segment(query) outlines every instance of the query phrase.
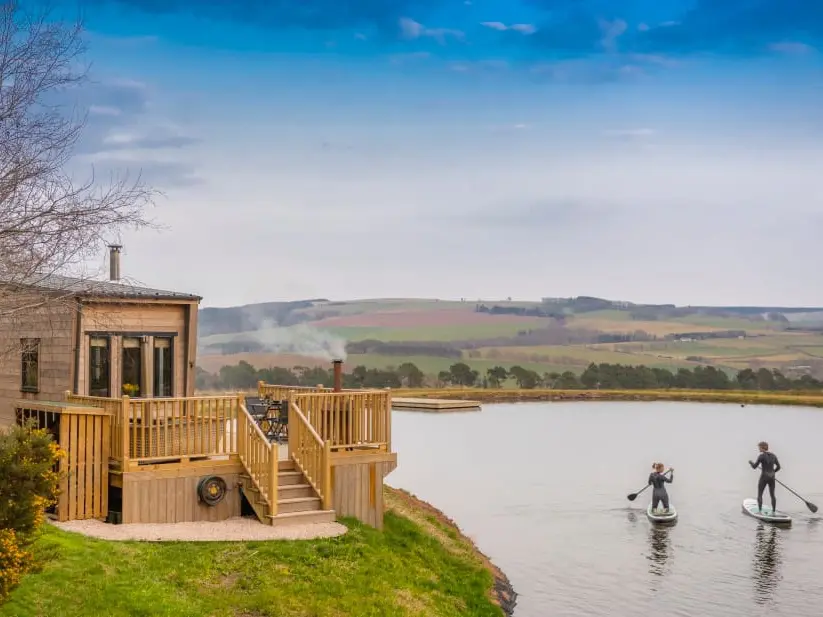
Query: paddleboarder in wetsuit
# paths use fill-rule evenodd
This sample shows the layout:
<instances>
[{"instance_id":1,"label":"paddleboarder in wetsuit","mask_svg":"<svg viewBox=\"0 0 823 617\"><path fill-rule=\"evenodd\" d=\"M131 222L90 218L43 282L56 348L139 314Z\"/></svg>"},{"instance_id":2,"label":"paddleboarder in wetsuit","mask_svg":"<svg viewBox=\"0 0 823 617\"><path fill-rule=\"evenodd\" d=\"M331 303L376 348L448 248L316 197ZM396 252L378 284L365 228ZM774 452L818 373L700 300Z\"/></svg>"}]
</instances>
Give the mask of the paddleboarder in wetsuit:
<instances>
[{"instance_id":1,"label":"paddleboarder in wetsuit","mask_svg":"<svg viewBox=\"0 0 823 617\"><path fill-rule=\"evenodd\" d=\"M662 502L665 512L669 513L669 499L665 484L673 482L673 468L669 470L671 473L671 477L666 476L663 472L665 467L663 463L653 463L653 472L649 475L648 484L653 486L652 501L652 507L653 511L657 510L659 503Z\"/></svg>"},{"instance_id":2,"label":"paddleboarder in wetsuit","mask_svg":"<svg viewBox=\"0 0 823 617\"><path fill-rule=\"evenodd\" d=\"M767 442L761 441L758 445L760 453L755 462L749 461L750 466L755 470L759 466L761 470L761 474L758 483L758 491L757 496L758 510L762 512L762 499L765 488L768 486L771 499L772 508L772 512L776 513L775 480L775 474L782 468L776 455L769 451L769 446Z\"/></svg>"}]
</instances>

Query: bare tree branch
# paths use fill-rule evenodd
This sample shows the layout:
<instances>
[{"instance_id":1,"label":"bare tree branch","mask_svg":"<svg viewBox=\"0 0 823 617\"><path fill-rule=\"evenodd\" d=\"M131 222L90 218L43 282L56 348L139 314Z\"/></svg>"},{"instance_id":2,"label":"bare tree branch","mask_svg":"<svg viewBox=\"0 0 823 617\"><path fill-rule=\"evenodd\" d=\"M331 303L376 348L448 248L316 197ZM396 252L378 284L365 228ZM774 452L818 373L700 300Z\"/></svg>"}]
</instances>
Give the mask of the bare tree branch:
<instances>
[{"instance_id":1,"label":"bare tree branch","mask_svg":"<svg viewBox=\"0 0 823 617\"><path fill-rule=\"evenodd\" d=\"M31 8L32 2L0 0L0 321L8 322L21 312L44 309L51 303L67 308L76 292L76 281L55 276L79 265L99 251L106 240L116 237L125 229L155 226L143 215L157 193L137 179L113 177L101 185L92 170L87 180L78 183L69 173L66 166L73 158L76 144L86 124L86 117L58 101L68 99L88 78L82 61L86 52L81 21L68 22L54 17L50 7ZM46 280L48 289L38 295L35 291ZM61 289L54 281L66 280L66 289Z\"/></svg>"}]
</instances>

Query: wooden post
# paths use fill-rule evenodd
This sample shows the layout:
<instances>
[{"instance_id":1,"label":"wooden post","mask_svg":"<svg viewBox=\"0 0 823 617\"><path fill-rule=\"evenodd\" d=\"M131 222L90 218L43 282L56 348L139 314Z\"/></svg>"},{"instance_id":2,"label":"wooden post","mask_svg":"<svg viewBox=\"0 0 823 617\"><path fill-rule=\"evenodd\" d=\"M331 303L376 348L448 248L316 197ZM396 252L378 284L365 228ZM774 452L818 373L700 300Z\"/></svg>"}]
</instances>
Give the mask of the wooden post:
<instances>
[{"instance_id":1,"label":"wooden post","mask_svg":"<svg viewBox=\"0 0 823 617\"><path fill-rule=\"evenodd\" d=\"M259 380L258 383L258 395L259 399L264 397L263 391L265 382L263 380Z\"/></svg>"},{"instance_id":2,"label":"wooden post","mask_svg":"<svg viewBox=\"0 0 823 617\"><path fill-rule=\"evenodd\" d=\"M293 422L292 413L292 406L294 405L295 391L291 390L288 393L288 407L287 411L288 417L287 423L288 429L288 459L292 460L295 450L297 430ZM279 447L278 449L278 456L279 454Z\"/></svg>"},{"instance_id":3,"label":"wooden post","mask_svg":"<svg viewBox=\"0 0 823 617\"><path fill-rule=\"evenodd\" d=\"M270 464L269 471L269 511L271 516L277 516L278 510L278 478L279 466L278 445L270 442L269 447Z\"/></svg>"},{"instance_id":4,"label":"wooden post","mask_svg":"<svg viewBox=\"0 0 823 617\"><path fill-rule=\"evenodd\" d=\"M236 440L236 451L241 461L245 460L246 452L246 433L247 429L246 424L246 414L244 408L245 399L243 393L238 393L237 398L238 407L235 422L235 430L237 431Z\"/></svg>"},{"instance_id":5,"label":"wooden post","mask_svg":"<svg viewBox=\"0 0 823 617\"><path fill-rule=\"evenodd\" d=\"M332 500L331 475L331 443L329 439L324 440L323 471L323 489L322 501L324 510L331 510Z\"/></svg>"},{"instance_id":6,"label":"wooden post","mask_svg":"<svg viewBox=\"0 0 823 617\"><path fill-rule=\"evenodd\" d=\"M391 443L392 410L392 398L391 389L387 387L387 400L386 407L385 428L387 447L387 452L392 452Z\"/></svg>"},{"instance_id":7,"label":"wooden post","mask_svg":"<svg viewBox=\"0 0 823 617\"><path fill-rule=\"evenodd\" d=\"M68 390L64 391L64 401L66 402L70 402L70 397L72 393L71 390Z\"/></svg>"},{"instance_id":8,"label":"wooden post","mask_svg":"<svg viewBox=\"0 0 823 617\"><path fill-rule=\"evenodd\" d=\"M121 440L122 460L121 471L127 471L128 467L128 463L130 456L130 434L131 432L129 423L130 421L130 397L124 394L122 398L121 417Z\"/></svg>"}]
</instances>

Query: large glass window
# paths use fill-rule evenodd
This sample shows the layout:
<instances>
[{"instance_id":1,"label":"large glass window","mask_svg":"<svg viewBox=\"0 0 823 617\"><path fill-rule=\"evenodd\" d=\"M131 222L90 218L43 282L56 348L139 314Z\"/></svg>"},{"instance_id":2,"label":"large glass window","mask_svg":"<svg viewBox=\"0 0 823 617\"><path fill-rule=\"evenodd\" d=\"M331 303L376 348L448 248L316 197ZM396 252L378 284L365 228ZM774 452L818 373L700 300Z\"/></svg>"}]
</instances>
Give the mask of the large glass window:
<instances>
[{"instance_id":1,"label":"large glass window","mask_svg":"<svg viewBox=\"0 0 823 617\"><path fill-rule=\"evenodd\" d=\"M142 355L142 348L140 338L132 337L123 337L122 342L122 394L128 395L132 397L138 397L142 396L143 391L142 366L143 368Z\"/></svg>"},{"instance_id":2,"label":"large glass window","mask_svg":"<svg viewBox=\"0 0 823 617\"><path fill-rule=\"evenodd\" d=\"M111 375L110 365L111 357L110 352L109 337L90 337L89 358L89 396L110 397Z\"/></svg>"},{"instance_id":3,"label":"large glass window","mask_svg":"<svg viewBox=\"0 0 823 617\"><path fill-rule=\"evenodd\" d=\"M40 339L21 339L21 353L22 357L21 378L21 391L28 392L39 392L39 361Z\"/></svg>"},{"instance_id":4,"label":"large glass window","mask_svg":"<svg viewBox=\"0 0 823 617\"><path fill-rule=\"evenodd\" d=\"M154 337L154 397L172 397L172 372L173 368L172 355L172 339L169 337Z\"/></svg>"}]
</instances>

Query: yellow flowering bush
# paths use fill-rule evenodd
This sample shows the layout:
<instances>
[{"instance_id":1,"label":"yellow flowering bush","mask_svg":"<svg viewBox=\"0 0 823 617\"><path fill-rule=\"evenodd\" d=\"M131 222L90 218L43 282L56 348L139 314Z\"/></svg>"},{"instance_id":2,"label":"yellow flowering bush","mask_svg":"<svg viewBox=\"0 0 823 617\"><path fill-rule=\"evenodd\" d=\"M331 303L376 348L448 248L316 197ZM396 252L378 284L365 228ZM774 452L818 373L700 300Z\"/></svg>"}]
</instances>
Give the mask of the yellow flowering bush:
<instances>
[{"instance_id":1,"label":"yellow flowering bush","mask_svg":"<svg viewBox=\"0 0 823 617\"><path fill-rule=\"evenodd\" d=\"M0 431L0 529L10 529L16 532L18 541L22 541L34 531L43 520L44 509L55 502L58 491L59 475L56 470L58 461L64 454L57 445L48 431L27 426L16 426L4 431Z\"/></svg>"},{"instance_id":2,"label":"yellow flowering bush","mask_svg":"<svg viewBox=\"0 0 823 617\"><path fill-rule=\"evenodd\" d=\"M32 558L31 554L23 549L18 541L16 533L10 529L0 529L0 602L6 598L12 589L18 585L22 576L31 565Z\"/></svg>"}]
</instances>

